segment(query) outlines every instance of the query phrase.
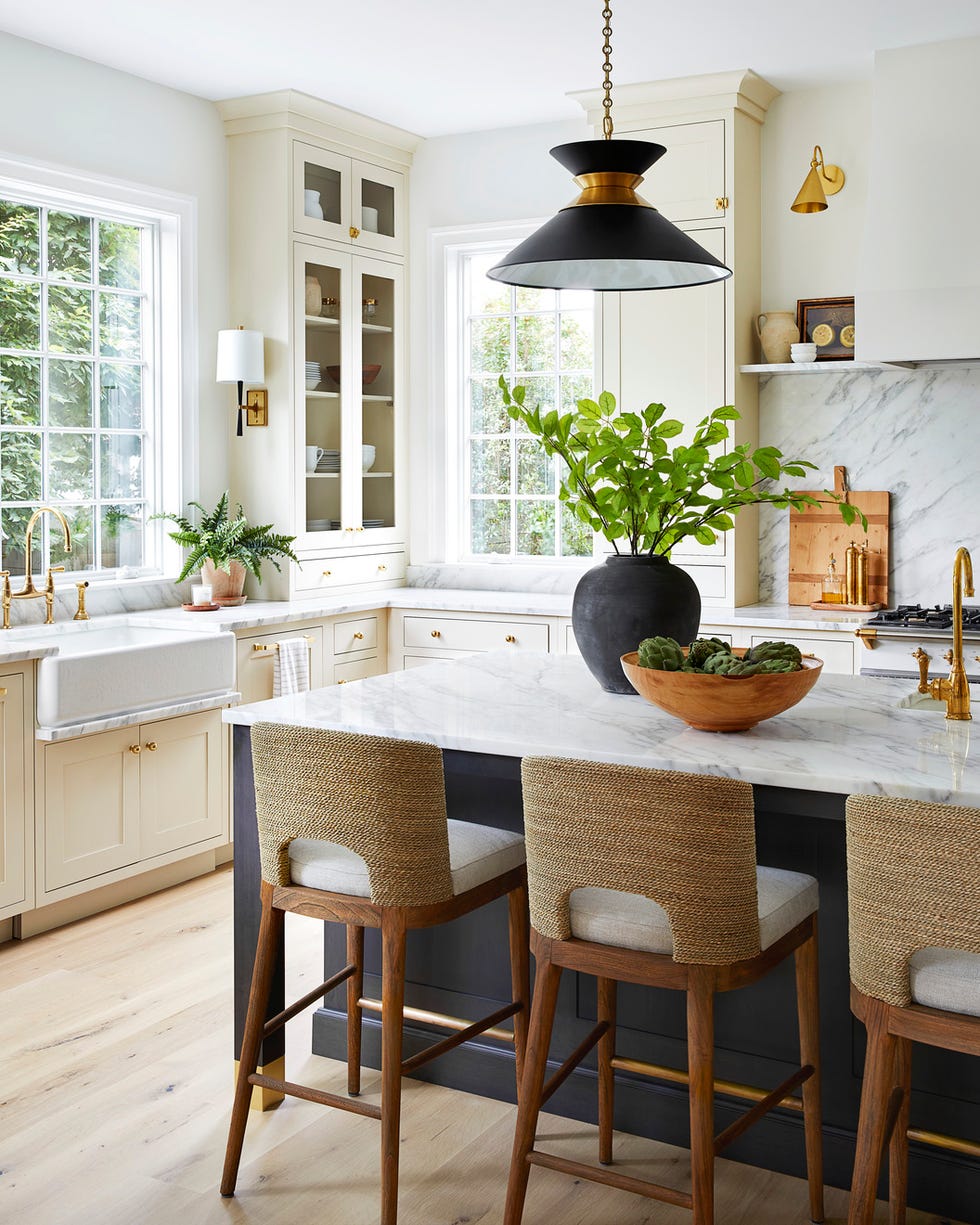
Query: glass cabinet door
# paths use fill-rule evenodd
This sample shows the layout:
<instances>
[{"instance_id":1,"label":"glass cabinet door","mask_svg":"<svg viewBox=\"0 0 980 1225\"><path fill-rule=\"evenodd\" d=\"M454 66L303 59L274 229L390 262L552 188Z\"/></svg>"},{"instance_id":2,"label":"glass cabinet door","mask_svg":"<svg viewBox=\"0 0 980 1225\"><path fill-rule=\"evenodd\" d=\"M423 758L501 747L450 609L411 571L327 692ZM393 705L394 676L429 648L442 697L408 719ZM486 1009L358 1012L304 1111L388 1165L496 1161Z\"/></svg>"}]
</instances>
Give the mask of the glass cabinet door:
<instances>
[{"instance_id":1,"label":"glass cabinet door","mask_svg":"<svg viewBox=\"0 0 980 1225\"><path fill-rule=\"evenodd\" d=\"M403 174L354 160L352 164L351 179L353 194L351 225L359 231L354 242L354 246L391 254L405 254Z\"/></svg>"},{"instance_id":2,"label":"glass cabinet door","mask_svg":"<svg viewBox=\"0 0 980 1225\"><path fill-rule=\"evenodd\" d=\"M296 141L293 146L294 167L293 216L295 230L316 237L351 242L351 159Z\"/></svg>"},{"instance_id":3,"label":"glass cabinet door","mask_svg":"<svg viewBox=\"0 0 980 1225\"><path fill-rule=\"evenodd\" d=\"M401 320L402 268L379 261L354 258L354 281L359 301L359 340L358 351L360 380L357 425L361 469L360 492L361 526L365 542L397 538L400 493L397 449L398 423L405 406L397 399L401 392L399 373L402 344L400 332Z\"/></svg>"},{"instance_id":4,"label":"glass cabinet door","mask_svg":"<svg viewBox=\"0 0 980 1225\"><path fill-rule=\"evenodd\" d=\"M297 416L303 427L301 440L298 523L308 534L339 533L352 519L344 502L342 484L343 457L348 445L342 408L341 371L349 330L349 258L308 247L299 249L297 264L297 360L299 364L297 376L303 389L303 408Z\"/></svg>"}]
</instances>

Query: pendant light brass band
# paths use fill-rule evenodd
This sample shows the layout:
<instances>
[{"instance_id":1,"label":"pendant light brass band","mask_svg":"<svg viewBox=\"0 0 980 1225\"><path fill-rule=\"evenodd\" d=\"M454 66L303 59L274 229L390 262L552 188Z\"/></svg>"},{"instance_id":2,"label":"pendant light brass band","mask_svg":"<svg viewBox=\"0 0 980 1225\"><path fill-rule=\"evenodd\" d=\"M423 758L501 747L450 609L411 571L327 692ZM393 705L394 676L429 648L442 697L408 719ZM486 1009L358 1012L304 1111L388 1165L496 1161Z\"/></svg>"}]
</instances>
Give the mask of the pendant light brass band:
<instances>
[{"instance_id":1,"label":"pendant light brass band","mask_svg":"<svg viewBox=\"0 0 980 1225\"><path fill-rule=\"evenodd\" d=\"M615 171L602 171L583 174L575 177L573 181L581 190L581 194L568 207L602 204L629 205L650 208L654 207L637 194L635 189L643 182L643 176L627 172Z\"/></svg>"}]
</instances>

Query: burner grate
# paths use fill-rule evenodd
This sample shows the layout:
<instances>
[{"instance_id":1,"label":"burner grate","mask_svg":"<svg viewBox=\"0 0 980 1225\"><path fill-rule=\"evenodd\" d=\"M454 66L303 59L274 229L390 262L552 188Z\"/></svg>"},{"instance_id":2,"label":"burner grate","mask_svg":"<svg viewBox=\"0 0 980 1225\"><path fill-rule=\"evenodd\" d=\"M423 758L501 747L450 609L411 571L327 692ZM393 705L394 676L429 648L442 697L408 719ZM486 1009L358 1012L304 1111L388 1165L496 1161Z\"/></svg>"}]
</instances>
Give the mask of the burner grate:
<instances>
[{"instance_id":1,"label":"burner grate","mask_svg":"<svg viewBox=\"0 0 980 1225\"><path fill-rule=\"evenodd\" d=\"M928 630L939 631L953 628L953 605L935 605L928 607L916 605L900 605L893 609L880 610L867 624L899 631ZM965 606L962 611L962 628L980 630L980 606Z\"/></svg>"}]
</instances>

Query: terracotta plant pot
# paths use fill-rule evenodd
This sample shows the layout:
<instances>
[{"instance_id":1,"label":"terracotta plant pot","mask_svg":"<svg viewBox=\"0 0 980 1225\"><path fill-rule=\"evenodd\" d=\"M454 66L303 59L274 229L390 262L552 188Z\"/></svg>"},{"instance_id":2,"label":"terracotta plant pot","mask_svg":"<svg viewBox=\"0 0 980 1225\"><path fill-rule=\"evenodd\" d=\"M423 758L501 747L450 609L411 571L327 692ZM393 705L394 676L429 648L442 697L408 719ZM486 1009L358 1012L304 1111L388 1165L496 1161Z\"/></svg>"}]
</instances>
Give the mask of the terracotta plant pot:
<instances>
[{"instance_id":1,"label":"terracotta plant pot","mask_svg":"<svg viewBox=\"0 0 980 1225\"><path fill-rule=\"evenodd\" d=\"M201 573L203 583L212 587L212 599L216 601L220 599L236 599L242 597L247 572L244 566L234 560L230 564L230 574L222 569L215 567L212 561L208 560L203 563Z\"/></svg>"}]
</instances>

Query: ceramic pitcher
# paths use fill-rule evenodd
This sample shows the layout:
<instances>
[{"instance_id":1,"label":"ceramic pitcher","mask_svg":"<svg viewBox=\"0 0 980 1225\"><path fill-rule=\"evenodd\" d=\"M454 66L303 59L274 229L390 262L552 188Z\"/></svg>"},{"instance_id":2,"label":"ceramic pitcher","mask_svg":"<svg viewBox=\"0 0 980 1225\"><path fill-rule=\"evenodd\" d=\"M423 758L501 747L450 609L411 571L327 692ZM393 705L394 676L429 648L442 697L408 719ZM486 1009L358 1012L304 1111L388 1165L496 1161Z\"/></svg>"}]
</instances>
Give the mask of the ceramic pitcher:
<instances>
[{"instance_id":1,"label":"ceramic pitcher","mask_svg":"<svg viewBox=\"0 0 980 1225\"><path fill-rule=\"evenodd\" d=\"M305 310L307 315L320 315L322 304L322 286L316 277L307 275L305 279Z\"/></svg>"},{"instance_id":2,"label":"ceramic pitcher","mask_svg":"<svg viewBox=\"0 0 980 1225\"><path fill-rule=\"evenodd\" d=\"M765 363L776 364L789 363L791 359L790 346L800 340L794 313L786 311L763 312L757 317L755 326L760 342Z\"/></svg>"}]
</instances>

